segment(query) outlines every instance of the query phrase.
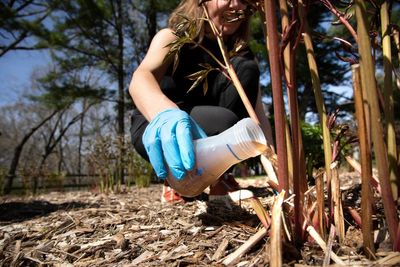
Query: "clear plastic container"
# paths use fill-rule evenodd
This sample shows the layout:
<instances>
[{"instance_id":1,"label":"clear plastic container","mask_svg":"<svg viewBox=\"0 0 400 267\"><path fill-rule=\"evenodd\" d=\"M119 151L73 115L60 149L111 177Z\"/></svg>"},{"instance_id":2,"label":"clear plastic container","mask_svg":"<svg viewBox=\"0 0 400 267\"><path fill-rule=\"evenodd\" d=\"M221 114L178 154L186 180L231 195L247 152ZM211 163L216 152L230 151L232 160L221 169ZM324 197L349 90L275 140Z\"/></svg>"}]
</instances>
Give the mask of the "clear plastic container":
<instances>
[{"instance_id":1,"label":"clear plastic container","mask_svg":"<svg viewBox=\"0 0 400 267\"><path fill-rule=\"evenodd\" d=\"M194 141L196 160L196 164L193 171L187 173L185 177L180 180L176 179L170 172L167 177L168 184L181 195L187 197L193 197L200 194L209 186L215 183L220 176L233 165L249 158L260 155L266 148L267 143L264 135L260 127L251 118L244 118L230 128L218 135L196 140Z\"/></svg>"}]
</instances>

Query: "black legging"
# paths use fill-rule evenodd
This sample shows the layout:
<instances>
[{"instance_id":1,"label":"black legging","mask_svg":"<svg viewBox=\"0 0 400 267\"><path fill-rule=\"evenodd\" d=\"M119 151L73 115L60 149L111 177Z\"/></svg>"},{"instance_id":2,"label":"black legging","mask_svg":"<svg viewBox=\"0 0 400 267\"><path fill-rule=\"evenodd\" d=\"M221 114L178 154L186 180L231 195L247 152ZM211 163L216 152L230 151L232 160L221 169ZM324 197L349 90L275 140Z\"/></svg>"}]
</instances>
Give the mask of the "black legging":
<instances>
[{"instance_id":1,"label":"black legging","mask_svg":"<svg viewBox=\"0 0 400 267\"><path fill-rule=\"evenodd\" d=\"M208 136L216 135L231 127L242 118L248 117L248 114L244 106L236 89L230 81L221 72L215 79L213 84L209 87L211 97L219 104L214 106L204 105L195 105L185 109L190 115L200 126ZM254 108L256 101L258 92L259 80L259 70L256 62L242 57L234 57L232 61L233 66L244 89L251 103ZM144 116L138 110L134 110L131 119L131 132L132 142L136 150L144 159L149 160L142 141L142 136L148 123Z\"/></svg>"}]
</instances>

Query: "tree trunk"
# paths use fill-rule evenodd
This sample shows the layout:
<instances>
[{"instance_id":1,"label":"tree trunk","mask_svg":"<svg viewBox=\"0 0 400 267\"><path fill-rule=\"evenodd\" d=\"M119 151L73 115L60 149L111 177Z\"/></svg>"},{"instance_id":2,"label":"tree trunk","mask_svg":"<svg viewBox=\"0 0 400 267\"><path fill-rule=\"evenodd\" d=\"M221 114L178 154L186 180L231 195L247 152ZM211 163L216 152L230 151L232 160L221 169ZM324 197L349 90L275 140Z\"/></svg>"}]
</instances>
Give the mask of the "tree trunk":
<instances>
[{"instance_id":1,"label":"tree trunk","mask_svg":"<svg viewBox=\"0 0 400 267\"><path fill-rule=\"evenodd\" d=\"M118 1L117 23L118 41L119 50L118 69L118 90L119 94L118 107L118 135L120 143L120 155L119 162L117 170L120 181L122 183L124 179L124 172L123 163L125 151L124 146L125 124L124 126L125 112L125 108L124 75L124 38L122 26L124 24L123 21L122 2Z\"/></svg>"},{"instance_id":2,"label":"tree trunk","mask_svg":"<svg viewBox=\"0 0 400 267\"><path fill-rule=\"evenodd\" d=\"M78 147L78 179L77 183L80 184L80 176L82 173L82 147L84 131L84 121L85 115L83 114L80 120L79 136ZM83 109L84 111L87 105L87 99L84 99L82 105L83 105Z\"/></svg>"},{"instance_id":3,"label":"tree trunk","mask_svg":"<svg viewBox=\"0 0 400 267\"><path fill-rule=\"evenodd\" d=\"M57 138L50 138L47 144L46 143L45 151L42 157L41 163L40 163L38 171L38 175L42 175L44 166L47 159L54 149L60 142L63 137L66 133L69 128L78 121L79 121L81 117L85 114L92 105L88 105L86 109L85 109L80 113L71 119L68 123L64 128L60 129L60 132ZM33 192L35 195L37 188L38 190L38 177L35 176L33 180ZM54 140L52 144L51 140ZM55 129L57 126L56 124Z\"/></svg>"},{"instance_id":4,"label":"tree trunk","mask_svg":"<svg viewBox=\"0 0 400 267\"><path fill-rule=\"evenodd\" d=\"M154 0L150 0L149 3L149 7L147 17L146 23L147 21L148 35L149 38L148 43L149 46L152 39L156 33L157 29L157 20L155 2Z\"/></svg>"},{"instance_id":5,"label":"tree trunk","mask_svg":"<svg viewBox=\"0 0 400 267\"><path fill-rule=\"evenodd\" d=\"M13 158L11 162L7 176L7 184L4 191L5 194L9 194L11 192L12 186L13 181L16 176L16 171L18 167L20 157L22 153L24 146L31 136L42 126L54 116L58 111L59 110L56 110L43 120L36 126L32 128L30 132L25 135L21 141L14 150L14 153Z\"/></svg>"}]
</instances>

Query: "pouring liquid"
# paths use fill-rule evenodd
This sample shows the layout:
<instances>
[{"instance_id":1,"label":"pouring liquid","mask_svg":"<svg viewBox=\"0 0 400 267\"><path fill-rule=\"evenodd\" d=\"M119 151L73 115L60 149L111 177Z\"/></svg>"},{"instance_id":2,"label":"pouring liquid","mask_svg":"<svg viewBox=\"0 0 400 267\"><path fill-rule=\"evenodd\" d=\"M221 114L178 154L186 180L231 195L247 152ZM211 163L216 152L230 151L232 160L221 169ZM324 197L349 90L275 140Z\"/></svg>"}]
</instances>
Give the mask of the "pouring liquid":
<instances>
[{"instance_id":1,"label":"pouring liquid","mask_svg":"<svg viewBox=\"0 0 400 267\"><path fill-rule=\"evenodd\" d=\"M186 174L186 176L179 180L174 177L171 173L167 176L167 180L170 186L181 195L187 197L194 197L200 194L209 186L215 183L221 175L233 165L249 158L257 156L264 152L266 148L266 140L260 127L252 120L248 118L240 121L236 124L222 133L218 135L196 140L194 142L196 162L194 169Z\"/></svg>"}]
</instances>

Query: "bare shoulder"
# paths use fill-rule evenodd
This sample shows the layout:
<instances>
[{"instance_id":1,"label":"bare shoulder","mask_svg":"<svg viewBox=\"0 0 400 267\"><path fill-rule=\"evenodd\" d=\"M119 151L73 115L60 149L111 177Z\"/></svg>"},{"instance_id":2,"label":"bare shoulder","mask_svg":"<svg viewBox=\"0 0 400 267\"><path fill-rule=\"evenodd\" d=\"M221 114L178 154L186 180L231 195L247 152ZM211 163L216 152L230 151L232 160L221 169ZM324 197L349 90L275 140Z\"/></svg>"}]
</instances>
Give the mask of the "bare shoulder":
<instances>
[{"instance_id":1,"label":"bare shoulder","mask_svg":"<svg viewBox=\"0 0 400 267\"><path fill-rule=\"evenodd\" d=\"M164 47L170 43L177 38L172 29L166 28L164 28L157 32L155 36L154 36L152 40L151 45L162 46Z\"/></svg>"},{"instance_id":2,"label":"bare shoulder","mask_svg":"<svg viewBox=\"0 0 400 267\"><path fill-rule=\"evenodd\" d=\"M166 70L168 66L171 62L164 60L170 49L169 44L177 38L171 29L165 28L156 33L152 40L149 48L143 60L139 66L137 70L142 70L151 71L159 80Z\"/></svg>"}]
</instances>

